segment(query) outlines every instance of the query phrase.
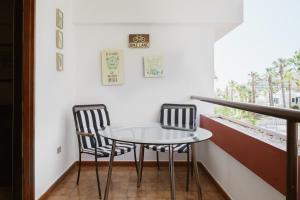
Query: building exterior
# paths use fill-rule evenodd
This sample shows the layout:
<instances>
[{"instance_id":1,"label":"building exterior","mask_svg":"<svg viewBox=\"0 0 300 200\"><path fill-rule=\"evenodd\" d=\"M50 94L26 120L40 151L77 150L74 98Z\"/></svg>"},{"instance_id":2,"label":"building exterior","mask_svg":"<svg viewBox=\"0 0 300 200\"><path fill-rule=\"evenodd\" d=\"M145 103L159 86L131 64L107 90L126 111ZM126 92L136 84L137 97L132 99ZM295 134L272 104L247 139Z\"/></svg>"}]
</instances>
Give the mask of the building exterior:
<instances>
[{"instance_id":1,"label":"building exterior","mask_svg":"<svg viewBox=\"0 0 300 200\"><path fill-rule=\"evenodd\" d=\"M278 107L283 107L283 102L282 93L283 92L279 91L273 95L274 105ZM292 91L291 96L291 105L293 106L297 105L298 107L300 104L300 92L298 92ZM289 95L287 91L285 93L285 98L286 104L288 107L289 103Z\"/></svg>"}]
</instances>

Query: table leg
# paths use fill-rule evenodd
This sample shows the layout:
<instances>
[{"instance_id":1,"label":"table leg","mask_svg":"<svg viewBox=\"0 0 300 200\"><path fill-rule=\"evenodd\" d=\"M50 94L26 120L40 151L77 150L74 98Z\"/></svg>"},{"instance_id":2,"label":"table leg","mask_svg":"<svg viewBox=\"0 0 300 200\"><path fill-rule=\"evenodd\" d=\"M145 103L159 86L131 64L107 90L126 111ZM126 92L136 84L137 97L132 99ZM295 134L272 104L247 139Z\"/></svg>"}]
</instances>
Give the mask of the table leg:
<instances>
[{"instance_id":1,"label":"table leg","mask_svg":"<svg viewBox=\"0 0 300 200\"><path fill-rule=\"evenodd\" d=\"M176 198L175 179L174 170L174 159L173 157L174 153L173 149L173 145L169 145L169 170L170 176L171 192L171 200L175 200Z\"/></svg>"},{"instance_id":2,"label":"table leg","mask_svg":"<svg viewBox=\"0 0 300 200\"><path fill-rule=\"evenodd\" d=\"M202 200L202 190L201 188L199 175L197 162L196 153L196 143L193 143L192 146L192 152L193 164L193 168L196 181L197 185L198 193L198 199L201 200Z\"/></svg>"},{"instance_id":3,"label":"table leg","mask_svg":"<svg viewBox=\"0 0 300 200\"><path fill-rule=\"evenodd\" d=\"M143 168L144 154L144 144L141 144L140 147L139 161L138 174L137 187L140 187L141 183L142 175Z\"/></svg>"},{"instance_id":4,"label":"table leg","mask_svg":"<svg viewBox=\"0 0 300 200\"><path fill-rule=\"evenodd\" d=\"M116 141L114 139L113 141L111 153L110 159L108 172L106 186L105 191L104 200L107 200L108 199L109 189L111 181L112 167L114 159L115 149L116 145Z\"/></svg>"}]
</instances>

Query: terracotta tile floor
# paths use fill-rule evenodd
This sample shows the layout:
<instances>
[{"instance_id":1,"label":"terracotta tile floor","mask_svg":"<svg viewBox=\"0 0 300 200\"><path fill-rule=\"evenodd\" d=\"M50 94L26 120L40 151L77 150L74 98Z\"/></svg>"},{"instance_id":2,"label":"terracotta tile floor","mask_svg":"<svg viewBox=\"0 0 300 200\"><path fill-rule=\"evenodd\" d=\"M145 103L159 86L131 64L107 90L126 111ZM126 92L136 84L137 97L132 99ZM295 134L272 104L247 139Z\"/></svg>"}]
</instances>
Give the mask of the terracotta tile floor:
<instances>
[{"instance_id":1,"label":"terracotta tile floor","mask_svg":"<svg viewBox=\"0 0 300 200\"><path fill-rule=\"evenodd\" d=\"M168 167L162 167L158 172L156 167L144 167L143 174L142 184L140 188L136 188L136 172L134 167L117 166L113 168L112 180L109 197L110 200L166 200L170 199L170 189ZM91 166L84 166L82 168L79 186L76 185L77 168L74 168L68 176L50 193L49 200L88 200L99 199L97 191L95 169ZM194 178L190 179L190 188L189 192L185 192L186 168L175 166L176 186L176 200L193 200L197 198L196 184ZM200 170L200 176L203 194L203 200L225 200L214 184L206 173ZM100 177L102 196L104 196L104 191L107 172L107 167L100 167Z\"/></svg>"}]
</instances>

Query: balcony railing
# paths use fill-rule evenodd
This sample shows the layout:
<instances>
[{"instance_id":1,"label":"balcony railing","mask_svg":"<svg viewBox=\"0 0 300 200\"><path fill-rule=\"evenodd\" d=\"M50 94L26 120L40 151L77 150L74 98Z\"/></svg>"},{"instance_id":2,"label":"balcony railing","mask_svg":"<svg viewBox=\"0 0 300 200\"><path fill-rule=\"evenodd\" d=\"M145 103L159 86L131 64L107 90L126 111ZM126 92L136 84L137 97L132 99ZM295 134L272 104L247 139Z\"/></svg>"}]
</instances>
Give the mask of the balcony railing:
<instances>
[{"instance_id":1,"label":"balcony railing","mask_svg":"<svg viewBox=\"0 0 300 200\"><path fill-rule=\"evenodd\" d=\"M224 106L252 112L270 116L280 118L287 120L287 149L286 172L286 178L287 176L286 184L286 188L287 192L286 197L287 200L298 200L298 124L300 121L300 111L289 109L278 108L247 103L243 103L235 102L228 101L205 97L195 96L191 96L191 99L199 100L205 102L216 104Z\"/></svg>"}]
</instances>

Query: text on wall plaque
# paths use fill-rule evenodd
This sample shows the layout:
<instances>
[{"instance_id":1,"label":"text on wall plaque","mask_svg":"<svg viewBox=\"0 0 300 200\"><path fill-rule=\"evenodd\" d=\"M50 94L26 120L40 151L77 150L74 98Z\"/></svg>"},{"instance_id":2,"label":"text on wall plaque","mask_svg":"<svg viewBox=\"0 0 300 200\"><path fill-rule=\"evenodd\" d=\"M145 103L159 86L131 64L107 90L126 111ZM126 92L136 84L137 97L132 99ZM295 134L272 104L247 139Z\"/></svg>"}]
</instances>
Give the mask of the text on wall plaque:
<instances>
[{"instance_id":1,"label":"text on wall plaque","mask_svg":"<svg viewBox=\"0 0 300 200\"><path fill-rule=\"evenodd\" d=\"M149 48L150 44L150 38L149 34L130 34L129 37L129 48Z\"/></svg>"}]
</instances>

